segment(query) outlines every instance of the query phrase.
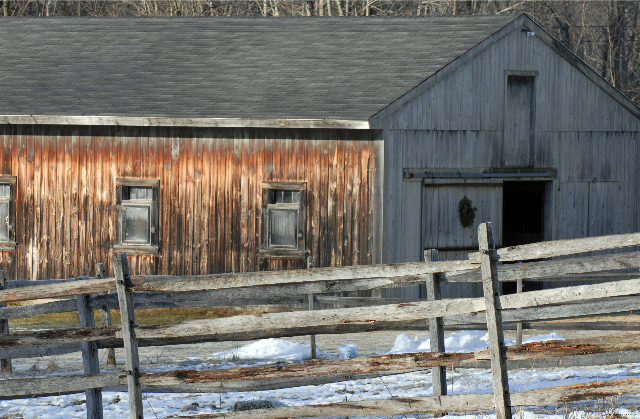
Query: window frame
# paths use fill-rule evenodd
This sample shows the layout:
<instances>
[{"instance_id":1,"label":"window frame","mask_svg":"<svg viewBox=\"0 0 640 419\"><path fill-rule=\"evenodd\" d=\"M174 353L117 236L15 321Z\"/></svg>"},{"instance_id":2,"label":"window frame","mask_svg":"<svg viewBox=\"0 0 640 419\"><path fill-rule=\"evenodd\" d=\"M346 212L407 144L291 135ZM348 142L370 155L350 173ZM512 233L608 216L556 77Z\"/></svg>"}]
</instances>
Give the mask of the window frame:
<instances>
[{"instance_id":1,"label":"window frame","mask_svg":"<svg viewBox=\"0 0 640 419\"><path fill-rule=\"evenodd\" d=\"M17 235L16 228L17 192L17 177L13 176L0 176L0 185L9 185L10 189L10 195L8 199L0 198L0 201L6 201L8 208L8 218L7 235L8 239L5 241L0 239L0 251L14 251L16 248L16 239Z\"/></svg>"},{"instance_id":2,"label":"window frame","mask_svg":"<svg viewBox=\"0 0 640 419\"><path fill-rule=\"evenodd\" d=\"M115 252L121 253L142 254L159 254L159 187L160 183L159 179L120 178L116 178L116 200L117 222L117 236L116 243L113 247ZM126 207L143 207L149 209L149 241L144 243L128 242L123 240L125 223L124 216L124 212ZM145 199L141 200L135 199L123 200L123 187L146 187L152 189L152 200Z\"/></svg>"},{"instance_id":3,"label":"window frame","mask_svg":"<svg viewBox=\"0 0 640 419\"><path fill-rule=\"evenodd\" d=\"M301 259L305 258L307 254L306 245L306 211L307 207L306 200L307 193L306 182L262 182L262 229L261 233L262 241L259 251L263 258L276 259ZM283 245L271 245L271 215L273 211L295 211L297 218L297 225L298 233L297 242L295 247ZM282 190L300 192L300 203L282 203L274 204L270 203L270 198L275 190Z\"/></svg>"}]
</instances>

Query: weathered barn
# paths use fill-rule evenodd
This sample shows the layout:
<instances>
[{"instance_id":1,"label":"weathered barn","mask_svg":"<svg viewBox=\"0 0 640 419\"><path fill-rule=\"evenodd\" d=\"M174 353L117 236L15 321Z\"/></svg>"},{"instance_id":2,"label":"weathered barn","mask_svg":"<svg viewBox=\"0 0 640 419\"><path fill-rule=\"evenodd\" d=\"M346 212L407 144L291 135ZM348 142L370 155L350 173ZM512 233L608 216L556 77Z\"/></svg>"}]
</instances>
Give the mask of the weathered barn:
<instances>
[{"instance_id":1,"label":"weathered barn","mask_svg":"<svg viewBox=\"0 0 640 419\"><path fill-rule=\"evenodd\" d=\"M462 258L476 246L476 224L491 220L498 244L506 246L525 242L637 231L640 224L638 208L640 109L524 15L435 18L307 18L235 19L177 18L5 19L0 26L0 218L7 218L0 229L1 264L10 278L55 278L91 274L94 262L110 263L113 250L130 253L133 273L193 274L297 267L308 252L317 267L421 260L424 248L439 248L442 258ZM461 224L459 206L465 195L477 212L469 228Z\"/></svg>"}]
</instances>

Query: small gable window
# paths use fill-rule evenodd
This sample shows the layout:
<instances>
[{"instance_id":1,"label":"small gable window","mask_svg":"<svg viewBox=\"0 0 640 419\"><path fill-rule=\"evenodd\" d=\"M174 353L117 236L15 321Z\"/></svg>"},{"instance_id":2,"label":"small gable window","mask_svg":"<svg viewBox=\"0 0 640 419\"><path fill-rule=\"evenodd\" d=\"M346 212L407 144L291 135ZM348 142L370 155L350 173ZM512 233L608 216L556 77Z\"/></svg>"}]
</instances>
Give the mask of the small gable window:
<instances>
[{"instance_id":1,"label":"small gable window","mask_svg":"<svg viewBox=\"0 0 640 419\"><path fill-rule=\"evenodd\" d=\"M15 238L16 236L14 226L15 226L16 208L16 177L10 176L0 176L0 251L8 251L15 250L16 244Z\"/></svg>"},{"instance_id":2,"label":"small gable window","mask_svg":"<svg viewBox=\"0 0 640 419\"><path fill-rule=\"evenodd\" d=\"M262 206L262 245L260 251L264 257L273 258L288 258L295 259L305 257L306 252L305 245L306 217L306 183L296 182L263 182Z\"/></svg>"},{"instance_id":3,"label":"small gable window","mask_svg":"<svg viewBox=\"0 0 640 419\"><path fill-rule=\"evenodd\" d=\"M115 252L125 252L141 254L157 254L159 249L158 244L158 198L159 180L147 179L116 179L117 192L118 234L117 243L114 247Z\"/></svg>"}]
</instances>

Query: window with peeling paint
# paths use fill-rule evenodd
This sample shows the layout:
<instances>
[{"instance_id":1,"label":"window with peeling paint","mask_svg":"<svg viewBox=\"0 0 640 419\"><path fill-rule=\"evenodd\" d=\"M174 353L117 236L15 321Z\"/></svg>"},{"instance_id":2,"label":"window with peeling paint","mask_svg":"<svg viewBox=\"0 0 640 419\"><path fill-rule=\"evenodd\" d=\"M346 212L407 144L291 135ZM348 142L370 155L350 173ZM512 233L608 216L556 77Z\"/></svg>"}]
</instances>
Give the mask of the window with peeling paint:
<instances>
[{"instance_id":1,"label":"window with peeling paint","mask_svg":"<svg viewBox=\"0 0 640 419\"><path fill-rule=\"evenodd\" d=\"M117 179L118 236L118 242L115 247L117 251L130 251L140 254L153 254L158 252L158 196L159 180L147 179Z\"/></svg>"},{"instance_id":2,"label":"window with peeling paint","mask_svg":"<svg viewBox=\"0 0 640 419\"><path fill-rule=\"evenodd\" d=\"M16 236L14 227L15 225L16 199L16 178L11 176L0 176L0 251L15 250L15 238Z\"/></svg>"},{"instance_id":3,"label":"window with peeling paint","mask_svg":"<svg viewBox=\"0 0 640 419\"><path fill-rule=\"evenodd\" d=\"M262 241L260 252L269 257L296 258L304 257L306 251L305 247L306 219L306 183L296 182L263 182L262 229Z\"/></svg>"}]
</instances>

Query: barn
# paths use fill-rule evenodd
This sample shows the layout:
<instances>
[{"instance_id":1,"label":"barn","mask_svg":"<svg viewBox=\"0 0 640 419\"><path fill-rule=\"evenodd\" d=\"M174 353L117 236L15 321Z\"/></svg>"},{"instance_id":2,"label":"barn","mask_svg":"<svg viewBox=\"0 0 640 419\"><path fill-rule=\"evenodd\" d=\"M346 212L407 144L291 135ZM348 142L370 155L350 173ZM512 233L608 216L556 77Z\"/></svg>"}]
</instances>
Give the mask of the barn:
<instances>
[{"instance_id":1,"label":"barn","mask_svg":"<svg viewBox=\"0 0 640 419\"><path fill-rule=\"evenodd\" d=\"M10 18L0 28L0 263L9 278L41 279L93 275L94 263L103 261L110 269L114 252L127 252L134 274L199 274L299 268L310 254L316 267L419 261L424 249L438 248L442 259L462 259L476 246L477 223L491 221L500 247L538 241L638 231L640 109L529 18L522 16L323 18ZM444 295L454 296L469 291L451 288Z\"/></svg>"}]
</instances>

